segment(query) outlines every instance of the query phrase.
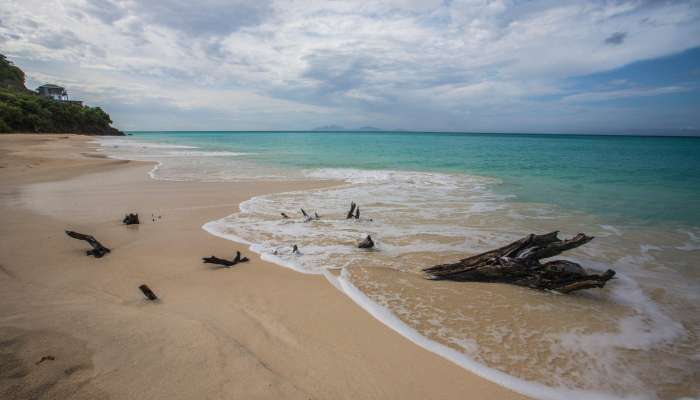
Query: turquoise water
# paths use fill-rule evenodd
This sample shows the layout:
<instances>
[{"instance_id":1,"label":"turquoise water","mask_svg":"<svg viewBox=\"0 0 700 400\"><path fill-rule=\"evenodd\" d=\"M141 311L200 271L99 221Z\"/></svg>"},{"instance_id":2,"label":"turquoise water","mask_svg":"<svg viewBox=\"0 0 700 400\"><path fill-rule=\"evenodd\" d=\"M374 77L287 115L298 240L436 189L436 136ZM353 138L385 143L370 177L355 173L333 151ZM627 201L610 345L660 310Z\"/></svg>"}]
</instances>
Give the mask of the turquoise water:
<instances>
[{"instance_id":1,"label":"turquoise water","mask_svg":"<svg viewBox=\"0 0 700 400\"><path fill-rule=\"evenodd\" d=\"M157 162L150 174L156 180L223 182L268 179L341 179L345 184L320 189L266 194L249 199L202 226L208 233L250 246L248 250L273 263L304 273L323 275L331 284L392 329L460 366L521 393L544 399L599 398L676 399L700 394L700 353L700 208L700 139L653 137L374 132L136 132L129 138L101 138L102 150L112 157ZM564 238L583 231L597 239L562 256L592 271L616 270L617 276L603 289L563 296L504 285L458 284L425 280L421 268L448 262L501 246L532 232L542 233L560 229ZM363 218L347 220L345 216L351 199L361 206ZM373 252L358 249L356 243L370 234L376 242ZM302 217L301 208L321 218L309 220Z\"/></svg>"},{"instance_id":2,"label":"turquoise water","mask_svg":"<svg viewBox=\"0 0 700 400\"><path fill-rule=\"evenodd\" d=\"M514 201L554 204L572 212L581 212L603 216L612 223L623 221L628 224L669 223L700 227L700 139L684 137L655 137L509 134L424 133L420 132L133 132L134 137L143 140L199 147L203 150L251 153L253 161L279 167L297 169L340 168L460 173L498 178L502 183L494 187L498 192L515 196Z\"/></svg>"}]
</instances>

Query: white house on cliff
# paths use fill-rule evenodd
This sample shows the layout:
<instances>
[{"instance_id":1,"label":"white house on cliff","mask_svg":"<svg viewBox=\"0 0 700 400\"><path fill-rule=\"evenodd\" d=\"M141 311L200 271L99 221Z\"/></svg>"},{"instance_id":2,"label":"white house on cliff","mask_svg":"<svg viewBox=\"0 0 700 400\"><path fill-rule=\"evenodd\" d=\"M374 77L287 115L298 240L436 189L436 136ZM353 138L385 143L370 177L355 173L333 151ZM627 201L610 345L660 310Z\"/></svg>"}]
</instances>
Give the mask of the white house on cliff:
<instances>
[{"instance_id":1,"label":"white house on cliff","mask_svg":"<svg viewBox=\"0 0 700 400\"><path fill-rule=\"evenodd\" d=\"M68 94L65 88L52 84L46 84L41 86L36 89L37 93L43 96L51 98L55 100L64 101L68 100Z\"/></svg>"},{"instance_id":2,"label":"white house on cliff","mask_svg":"<svg viewBox=\"0 0 700 400\"><path fill-rule=\"evenodd\" d=\"M68 94L65 88L57 85L51 84L44 84L36 89L36 92L40 95L58 101L68 102L73 104L82 105L82 101L69 100Z\"/></svg>"}]
</instances>

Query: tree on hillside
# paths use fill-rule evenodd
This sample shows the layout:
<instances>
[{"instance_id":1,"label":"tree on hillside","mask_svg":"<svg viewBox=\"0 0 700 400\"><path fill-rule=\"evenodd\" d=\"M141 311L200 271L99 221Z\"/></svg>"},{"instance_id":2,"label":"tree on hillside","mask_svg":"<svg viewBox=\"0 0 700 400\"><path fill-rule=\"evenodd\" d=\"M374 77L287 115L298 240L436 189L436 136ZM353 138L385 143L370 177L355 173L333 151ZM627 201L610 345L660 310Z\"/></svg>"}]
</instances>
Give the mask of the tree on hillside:
<instances>
[{"instance_id":1,"label":"tree on hillside","mask_svg":"<svg viewBox=\"0 0 700 400\"><path fill-rule=\"evenodd\" d=\"M41 96L25 87L25 73L10 61L4 55L0 54L0 132L73 133L108 135L123 135L123 133L110 126L112 121L109 115L99 107L90 107L74 102L55 100L47 97Z\"/></svg>"},{"instance_id":2,"label":"tree on hillside","mask_svg":"<svg viewBox=\"0 0 700 400\"><path fill-rule=\"evenodd\" d=\"M7 60L6 56L0 53L0 87L6 89L23 90L27 90L24 85L25 83L25 74L20 68L14 65L11 61Z\"/></svg>"}]
</instances>

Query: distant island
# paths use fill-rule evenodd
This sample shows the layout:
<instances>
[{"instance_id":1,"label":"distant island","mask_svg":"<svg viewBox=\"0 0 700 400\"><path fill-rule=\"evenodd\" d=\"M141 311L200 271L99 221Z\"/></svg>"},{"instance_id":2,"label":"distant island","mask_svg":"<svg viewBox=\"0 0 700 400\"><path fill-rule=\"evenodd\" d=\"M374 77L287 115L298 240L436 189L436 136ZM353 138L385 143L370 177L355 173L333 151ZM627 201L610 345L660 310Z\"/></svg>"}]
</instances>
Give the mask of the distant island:
<instances>
[{"instance_id":1,"label":"distant island","mask_svg":"<svg viewBox=\"0 0 700 400\"><path fill-rule=\"evenodd\" d=\"M84 106L81 101L68 100L67 90L59 86L51 84L42 85L37 91L28 90L25 85L25 73L0 53L0 133L70 133L81 134L123 136L124 133L111 126L112 121L109 115L99 107Z\"/></svg>"},{"instance_id":2,"label":"distant island","mask_svg":"<svg viewBox=\"0 0 700 400\"><path fill-rule=\"evenodd\" d=\"M385 130L380 128L368 126L357 128L347 129L341 126L337 125L329 125L313 128L312 131L325 132L334 132L345 131L358 132L365 131L369 132L376 131L383 131Z\"/></svg>"}]
</instances>

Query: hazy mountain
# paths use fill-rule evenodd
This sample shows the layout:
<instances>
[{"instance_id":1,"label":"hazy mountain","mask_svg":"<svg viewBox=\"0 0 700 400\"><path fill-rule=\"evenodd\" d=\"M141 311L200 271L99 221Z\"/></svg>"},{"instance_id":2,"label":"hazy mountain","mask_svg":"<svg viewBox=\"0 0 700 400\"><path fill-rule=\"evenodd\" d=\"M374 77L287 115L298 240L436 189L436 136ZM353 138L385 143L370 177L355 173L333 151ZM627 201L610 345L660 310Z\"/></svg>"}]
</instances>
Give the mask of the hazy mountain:
<instances>
[{"instance_id":1,"label":"hazy mountain","mask_svg":"<svg viewBox=\"0 0 700 400\"><path fill-rule=\"evenodd\" d=\"M369 132L374 131L383 131L383 129L375 127L370 126L366 126L357 128L353 128L347 129L341 126L332 124L333 125L329 125L313 128L312 131L323 131L327 132L348 131L353 131L357 132L362 131L362 132L369 131Z\"/></svg>"}]
</instances>

